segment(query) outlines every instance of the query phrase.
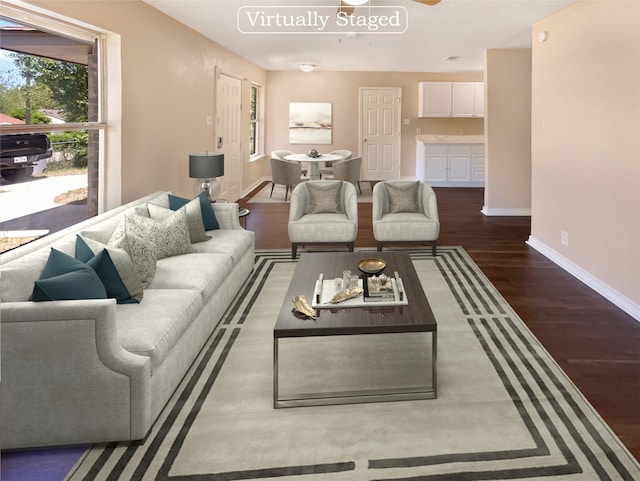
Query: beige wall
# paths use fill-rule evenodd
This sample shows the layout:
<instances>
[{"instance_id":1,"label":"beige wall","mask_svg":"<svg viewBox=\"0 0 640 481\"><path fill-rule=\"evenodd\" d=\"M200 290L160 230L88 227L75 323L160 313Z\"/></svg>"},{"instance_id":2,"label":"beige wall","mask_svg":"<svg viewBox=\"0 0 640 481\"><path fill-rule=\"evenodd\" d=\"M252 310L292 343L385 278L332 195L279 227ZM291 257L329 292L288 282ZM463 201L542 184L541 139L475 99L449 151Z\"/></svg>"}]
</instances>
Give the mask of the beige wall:
<instances>
[{"instance_id":1,"label":"beige wall","mask_svg":"<svg viewBox=\"0 0 640 481\"><path fill-rule=\"evenodd\" d=\"M179 195L193 196L193 180L188 177L188 153L215 149L214 127L206 124L207 115L215 117L215 74L217 66L223 72L243 79L243 104L248 103L250 82L266 83L266 72L138 0L116 1L89 1L85 2L47 0L30 3L116 34L121 42L121 119L110 117L108 121L121 124L122 140L121 149L121 182L122 202L127 202L153 191L170 190ZM266 160L249 165L247 152L243 152L243 185L246 186L265 175ZM243 147L248 144L248 110L244 108L243 121ZM120 153L111 151L108 155L108 162L116 161Z\"/></svg>"},{"instance_id":2,"label":"beige wall","mask_svg":"<svg viewBox=\"0 0 640 481\"><path fill-rule=\"evenodd\" d=\"M492 49L484 51L485 111L485 204L482 212L488 215L529 215L531 206L531 49Z\"/></svg>"},{"instance_id":3,"label":"beige wall","mask_svg":"<svg viewBox=\"0 0 640 481\"><path fill-rule=\"evenodd\" d=\"M401 118L410 120L410 125L402 125L401 138L401 177L415 177L416 143L416 128L422 128L422 134L475 134L483 134L483 119L449 118L444 119L426 118L418 118L418 82L423 81L482 81L482 72L452 74L376 72L324 72L319 70L310 73L281 71L267 71L268 88L267 93L267 152L278 149L306 152L312 148L324 151L347 149L357 154L361 151L358 141L359 87L400 87L402 91ZM288 135L288 110L290 101L332 102L333 112L333 145L303 145L289 144Z\"/></svg>"},{"instance_id":4,"label":"beige wall","mask_svg":"<svg viewBox=\"0 0 640 481\"><path fill-rule=\"evenodd\" d=\"M640 2L612 1L584 1L534 25L532 101L532 241L537 245L559 255L564 262L593 277L620 296L619 305L626 303L640 320L640 10ZM561 229L569 234L569 245L565 246L560 243ZM547 40L541 43L536 38L540 32L547 32Z\"/></svg>"}]
</instances>

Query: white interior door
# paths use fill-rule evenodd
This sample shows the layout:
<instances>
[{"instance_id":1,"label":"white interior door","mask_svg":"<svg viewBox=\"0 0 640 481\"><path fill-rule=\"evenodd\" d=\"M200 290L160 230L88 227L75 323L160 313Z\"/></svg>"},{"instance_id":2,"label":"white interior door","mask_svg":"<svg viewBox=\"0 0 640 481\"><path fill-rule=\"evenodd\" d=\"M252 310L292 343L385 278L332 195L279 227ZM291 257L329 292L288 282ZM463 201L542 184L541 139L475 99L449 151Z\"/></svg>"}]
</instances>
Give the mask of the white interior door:
<instances>
[{"instance_id":1,"label":"white interior door","mask_svg":"<svg viewBox=\"0 0 640 481\"><path fill-rule=\"evenodd\" d=\"M242 80L218 72L216 84L216 141L217 151L224 153L225 171L224 176L218 179L221 183L221 191L219 197L234 202L240 198L242 193L242 169L241 146L241 102Z\"/></svg>"},{"instance_id":2,"label":"white interior door","mask_svg":"<svg viewBox=\"0 0 640 481\"><path fill-rule=\"evenodd\" d=\"M391 180L400 178L400 152L401 88L360 88L360 100L361 150L363 159L362 166L362 180Z\"/></svg>"}]
</instances>

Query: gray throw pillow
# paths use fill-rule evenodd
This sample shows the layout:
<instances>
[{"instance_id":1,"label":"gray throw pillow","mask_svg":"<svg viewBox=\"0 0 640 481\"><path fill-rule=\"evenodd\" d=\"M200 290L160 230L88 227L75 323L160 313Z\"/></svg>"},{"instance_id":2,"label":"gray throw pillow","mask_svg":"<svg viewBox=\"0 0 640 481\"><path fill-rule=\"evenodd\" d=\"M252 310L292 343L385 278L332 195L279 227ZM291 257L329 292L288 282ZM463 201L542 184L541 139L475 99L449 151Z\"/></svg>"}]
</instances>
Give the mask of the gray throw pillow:
<instances>
[{"instance_id":1,"label":"gray throw pillow","mask_svg":"<svg viewBox=\"0 0 640 481\"><path fill-rule=\"evenodd\" d=\"M395 184L385 183L385 188L389 202L389 210L391 213L410 212L421 212L419 201L419 194L420 184L419 180L414 182L411 182Z\"/></svg>"},{"instance_id":2,"label":"gray throw pillow","mask_svg":"<svg viewBox=\"0 0 640 481\"><path fill-rule=\"evenodd\" d=\"M341 201L342 181L328 182L307 183L308 203L307 212L311 214L326 213L345 213Z\"/></svg>"},{"instance_id":3,"label":"gray throw pillow","mask_svg":"<svg viewBox=\"0 0 640 481\"><path fill-rule=\"evenodd\" d=\"M151 203L147 203L146 207L149 213L149 217L155 220L163 220L171 216L176 212L182 210L186 212L187 223L189 231L191 243L197 243L205 241L211 238L206 234L204 225L200 203L200 198L196 198L190 201L186 204L175 211Z\"/></svg>"}]
</instances>

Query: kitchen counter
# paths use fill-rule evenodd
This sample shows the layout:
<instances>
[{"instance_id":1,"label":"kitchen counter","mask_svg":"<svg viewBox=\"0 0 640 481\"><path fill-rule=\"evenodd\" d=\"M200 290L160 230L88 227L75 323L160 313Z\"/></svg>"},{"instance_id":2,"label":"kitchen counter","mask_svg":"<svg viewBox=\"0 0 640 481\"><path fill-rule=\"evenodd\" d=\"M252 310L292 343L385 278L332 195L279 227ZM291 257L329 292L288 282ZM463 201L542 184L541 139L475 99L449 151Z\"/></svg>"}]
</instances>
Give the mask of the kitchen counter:
<instances>
[{"instance_id":1,"label":"kitchen counter","mask_svg":"<svg viewBox=\"0 0 640 481\"><path fill-rule=\"evenodd\" d=\"M451 135L443 134L429 135L425 134L423 135L416 135L416 141L424 143L432 143L455 144L484 144L484 135Z\"/></svg>"}]
</instances>

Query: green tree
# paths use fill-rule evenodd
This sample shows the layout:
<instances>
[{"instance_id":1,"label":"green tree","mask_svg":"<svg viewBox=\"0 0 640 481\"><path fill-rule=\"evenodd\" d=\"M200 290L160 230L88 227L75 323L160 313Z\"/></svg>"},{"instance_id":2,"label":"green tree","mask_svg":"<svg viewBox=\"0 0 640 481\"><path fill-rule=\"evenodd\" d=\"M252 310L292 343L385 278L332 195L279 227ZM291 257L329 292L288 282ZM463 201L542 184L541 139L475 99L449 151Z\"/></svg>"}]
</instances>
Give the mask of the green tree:
<instances>
[{"instance_id":1,"label":"green tree","mask_svg":"<svg viewBox=\"0 0 640 481\"><path fill-rule=\"evenodd\" d=\"M24 88L27 101L24 105L29 105L29 102L38 103L37 108L59 108L63 111L66 122L86 122L88 118L88 66L24 54L15 53L11 55L25 82ZM53 105L45 105L47 96L52 100ZM37 100L33 97L37 93L41 95ZM49 95L42 95L45 92Z\"/></svg>"}]
</instances>

